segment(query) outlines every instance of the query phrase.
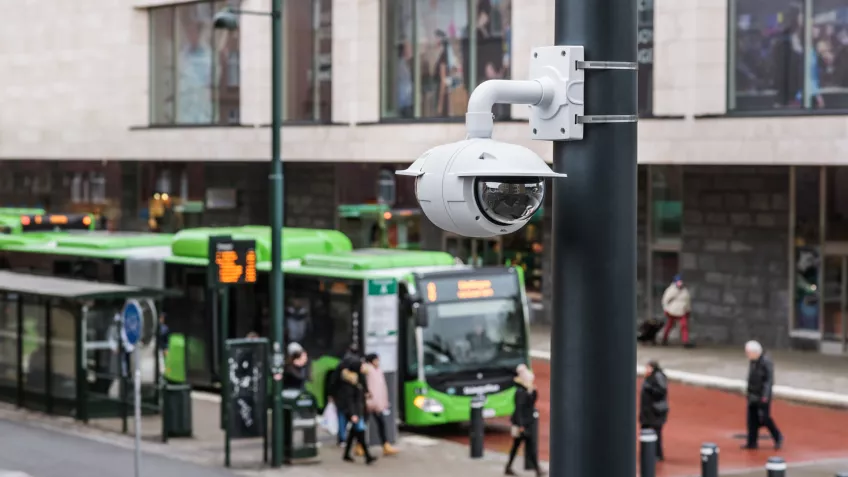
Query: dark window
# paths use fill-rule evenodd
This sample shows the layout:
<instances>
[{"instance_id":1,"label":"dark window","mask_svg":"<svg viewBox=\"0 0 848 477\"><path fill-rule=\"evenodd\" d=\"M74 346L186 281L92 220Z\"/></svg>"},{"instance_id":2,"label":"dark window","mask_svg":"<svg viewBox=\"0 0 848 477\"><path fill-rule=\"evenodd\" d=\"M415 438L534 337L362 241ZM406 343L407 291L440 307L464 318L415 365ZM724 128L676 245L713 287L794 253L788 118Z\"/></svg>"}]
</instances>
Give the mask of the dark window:
<instances>
[{"instance_id":1,"label":"dark window","mask_svg":"<svg viewBox=\"0 0 848 477\"><path fill-rule=\"evenodd\" d=\"M382 0L382 92L383 116L390 118L437 117L461 117L466 112L469 93L474 86L490 79L510 79L510 53L512 0ZM494 112L498 118L509 118L509 105L496 105Z\"/></svg>"},{"instance_id":2,"label":"dark window","mask_svg":"<svg viewBox=\"0 0 848 477\"><path fill-rule=\"evenodd\" d=\"M730 36L732 57L731 65L729 109L744 111L780 109L848 109L848 16L848 0L731 0ZM808 18L804 13L809 11L813 14Z\"/></svg>"},{"instance_id":3,"label":"dark window","mask_svg":"<svg viewBox=\"0 0 848 477\"><path fill-rule=\"evenodd\" d=\"M213 17L216 12L223 9L228 3L235 7L240 3L236 0L220 1L198 2L157 8L150 10L150 123L158 125L234 124L239 122L240 88L240 47L239 30L213 29Z\"/></svg>"},{"instance_id":4,"label":"dark window","mask_svg":"<svg viewBox=\"0 0 848 477\"><path fill-rule=\"evenodd\" d=\"M653 100L653 66L654 0L638 0L638 61L639 65L638 74L638 111L640 115L650 116L652 114Z\"/></svg>"},{"instance_id":5,"label":"dark window","mask_svg":"<svg viewBox=\"0 0 848 477\"><path fill-rule=\"evenodd\" d=\"M331 121L332 81L331 61L332 45L332 0L301 0L284 2L284 46L285 50L284 79L284 119L288 121L316 121L327 122Z\"/></svg>"}]
</instances>

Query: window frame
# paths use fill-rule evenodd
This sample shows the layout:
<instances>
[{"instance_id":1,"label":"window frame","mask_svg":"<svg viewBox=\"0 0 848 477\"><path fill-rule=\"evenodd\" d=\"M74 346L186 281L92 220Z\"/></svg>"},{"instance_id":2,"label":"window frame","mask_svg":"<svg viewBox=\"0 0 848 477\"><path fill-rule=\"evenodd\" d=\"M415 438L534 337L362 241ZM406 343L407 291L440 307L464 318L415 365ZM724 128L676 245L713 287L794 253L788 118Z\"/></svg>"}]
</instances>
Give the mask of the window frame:
<instances>
[{"instance_id":1,"label":"window frame","mask_svg":"<svg viewBox=\"0 0 848 477\"><path fill-rule=\"evenodd\" d=\"M804 38L803 72L802 89L802 102L799 108L746 109L740 110L736 108L736 40L737 36L736 19L737 5L740 0L727 0L726 53L726 67L725 116L742 117L823 116L848 114L848 108L817 109L812 107L812 97L808 94L811 84L809 66L812 56L809 46L812 41L812 34L813 24L810 20L813 16L813 9L815 0L798 0L802 6L804 18L803 34ZM844 93L848 98L848 92Z\"/></svg>"},{"instance_id":2,"label":"window frame","mask_svg":"<svg viewBox=\"0 0 848 477\"><path fill-rule=\"evenodd\" d=\"M380 88L380 123L406 123L411 122L434 123L451 123L464 121L464 114L440 116L422 116L421 105L422 90L421 77L421 62L419 42L419 0L409 0L411 20L410 40L412 53L413 111L412 117L406 118L398 116L396 111L392 113L388 108L390 90L386 87L391 77L387 67L388 49L388 26L387 3L393 2L397 5L406 0L379 0L379 7ZM468 19L467 31L468 51L468 58L465 57L463 66L468 65L465 84L469 97L478 84L477 65L478 35L474 26L477 13L477 0L455 0L465 2ZM494 119L498 122L508 122L517 120L512 115L511 108L506 107L506 114ZM509 24L514 33L514 0L509 0ZM510 62L514 64L514 53L510 36L510 43L508 47ZM512 79L512 68L510 68L510 77L505 79Z\"/></svg>"},{"instance_id":3,"label":"window frame","mask_svg":"<svg viewBox=\"0 0 848 477\"><path fill-rule=\"evenodd\" d=\"M242 84L241 71L242 38L240 29L237 41L239 61L239 75L237 109L238 113L232 120L228 117L223 116L221 111L220 88L225 87L214 79L227 65L219 65L219 53L214 46L217 42L216 29L212 28L210 41L211 45L211 58L210 63L212 83L210 95L212 118L209 122L179 122L177 117L178 101L178 46L177 34L179 18L178 11L183 8L204 4L209 4L213 14L226 5L241 0L197 0L186 2L157 6L147 9L148 21L148 36L147 40L148 52L148 126L152 128L186 128L209 127L241 127ZM160 107L156 106L157 98L153 96L158 70L156 66L156 24L154 20L155 12L170 10L170 28L171 48L173 56L173 65L170 73L171 77L172 117L171 121L159 122L156 117Z\"/></svg>"},{"instance_id":4,"label":"window frame","mask_svg":"<svg viewBox=\"0 0 848 477\"><path fill-rule=\"evenodd\" d=\"M283 40L282 51L283 75L281 87L282 105L282 124L331 124L333 113L333 99L332 84L334 79L332 74L333 66L333 14L334 0L306 0L311 2L310 14L311 34L309 71L313 72L310 81L313 89L309 99L312 101L311 118L292 118L289 112L290 103L288 102L289 84L287 77L290 71L294 69L290 67L291 57L297 56L298 50L292 51L287 47L290 30L288 20L292 15L286 15L286 10L291 3L285 3L283 9ZM324 27L329 29L329 50L325 53L329 58L329 65L330 75L327 102L329 106L326 119L321 117L321 103L322 97L320 89L321 82L320 77L323 70L320 67L322 54L320 33ZM325 26L321 21L322 2L328 2L329 23ZM294 49L298 48L298 43L294 42Z\"/></svg>"}]
</instances>

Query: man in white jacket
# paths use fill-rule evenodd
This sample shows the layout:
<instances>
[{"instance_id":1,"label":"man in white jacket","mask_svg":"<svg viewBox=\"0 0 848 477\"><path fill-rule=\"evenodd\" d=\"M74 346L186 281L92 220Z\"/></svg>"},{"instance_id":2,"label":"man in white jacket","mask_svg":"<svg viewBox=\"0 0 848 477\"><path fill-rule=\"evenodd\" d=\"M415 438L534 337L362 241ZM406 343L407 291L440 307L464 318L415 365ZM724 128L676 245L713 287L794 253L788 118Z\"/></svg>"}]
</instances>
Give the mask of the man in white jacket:
<instances>
[{"instance_id":1,"label":"man in white jacket","mask_svg":"<svg viewBox=\"0 0 848 477\"><path fill-rule=\"evenodd\" d=\"M684 346L689 347L688 319L691 309L691 297L680 275L676 275L672 283L665 291L662 298L662 302L664 313L667 319L663 335L662 344L667 345L670 331L679 320L681 328L681 338Z\"/></svg>"}]
</instances>

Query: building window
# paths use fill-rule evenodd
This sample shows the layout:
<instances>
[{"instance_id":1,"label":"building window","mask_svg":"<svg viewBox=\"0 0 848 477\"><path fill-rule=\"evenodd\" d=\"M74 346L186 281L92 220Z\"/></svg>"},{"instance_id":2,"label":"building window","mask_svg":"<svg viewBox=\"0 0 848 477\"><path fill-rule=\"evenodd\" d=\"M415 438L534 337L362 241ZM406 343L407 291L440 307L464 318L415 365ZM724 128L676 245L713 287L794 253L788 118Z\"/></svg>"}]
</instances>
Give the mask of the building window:
<instances>
[{"instance_id":1,"label":"building window","mask_svg":"<svg viewBox=\"0 0 848 477\"><path fill-rule=\"evenodd\" d=\"M285 58L284 67L284 121L308 121L327 122L331 121L332 83L331 65L332 41L332 0L305 0L284 2L285 37L283 41Z\"/></svg>"},{"instance_id":2,"label":"building window","mask_svg":"<svg viewBox=\"0 0 848 477\"><path fill-rule=\"evenodd\" d=\"M661 318L663 314L661 299L664 292L676 274L680 272L680 253L682 246L683 172L682 166L648 166L647 178L647 201L648 207L646 212L648 225L647 230L648 239L647 282L649 289L646 306L649 317Z\"/></svg>"},{"instance_id":3,"label":"building window","mask_svg":"<svg viewBox=\"0 0 848 477\"><path fill-rule=\"evenodd\" d=\"M654 0L638 0L638 40L637 44L638 52L638 113L643 116L651 116L653 104L653 64Z\"/></svg>"},{"instance_id":4,"label":"building window","mask_svg":"<svg viewBox=\"0 0 848 477\"><path fill-rule=\"evenodd\" d=\"M848 39L848 18L845 13L848 8L848 0L730 0L731 74L729 78L729 110L742 111L797 109L848 109Z\"/></svg>"},{"instance_id":5,"label":"building window","mask_svg":"<svg viewBox=\"0 0 848 477\"><path fill-rule=\"evenodd\" d=\"M150 10L150 70L150 122L155 125L237 124L239 120L240 90L239 65L240 43L238 30L232 31L212 28L213 15L228 4L235 7L239 5L239 0L218 0L167 6Z\"/></svg>"},{"instance_id":6,"label":"building window","mask_svg":"<svg viewBox=\"0 0 848 477\"><path fill-rule=\"evenodd\" d=\"M419 118L461 117L466 111L469 92L475 86L489 79L510 79L511 0L382 0L382 116L388 118ZM498 119L509 117L509 105L498 105L493 110Z\"/></svg>"},{"instance_id":7,"label":"building window","mask_svg":"<svg viewBox=\"0 0 848 477\"><path fill-rule=\"evenodd\" d=\"M380 169L377 184L377 198L379 203L393 206L396 200L396 176L393 171L386 169Z\"/></svg>"},{"instance_id":8,"label":"building window","mask_svg":"<svg viewBox=\"0 0 848 477\"><path fill-rule=\"evenodd\" d=\"M813 332L819 332L820 283L821 279L821 186L821 168L817 166L809 167L794 167L792 178L794 217L793 231L794 241L793 246L794 276L792 280L794 287L793 320L792 329Z\"/></svg>"}]
</instances>

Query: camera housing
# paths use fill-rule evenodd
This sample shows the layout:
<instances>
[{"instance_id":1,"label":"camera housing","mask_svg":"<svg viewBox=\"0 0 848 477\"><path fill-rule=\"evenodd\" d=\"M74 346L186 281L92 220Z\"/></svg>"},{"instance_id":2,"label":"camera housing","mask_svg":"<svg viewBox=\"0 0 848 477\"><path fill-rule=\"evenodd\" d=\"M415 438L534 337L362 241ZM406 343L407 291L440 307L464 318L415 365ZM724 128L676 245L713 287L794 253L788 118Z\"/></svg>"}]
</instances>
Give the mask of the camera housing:
<instances>
[{"instance_id":1,"label":"camera housing","mask_svg":"<svg viewBox=\"0 0 848 477\"><path fill-rule=\"evenodd\" d=\"M515 232L525 225L542 205L545 191L544 179L548 177L565 177L565 174L554 173L541 157L523 146L501 142L488 138L472 138L461 141L438 146L427 151L406 169L396 174L416 177L415 192L422 210L429 220L442 229L463 236L484 238Z\"/></svg>"}]
</instances>

